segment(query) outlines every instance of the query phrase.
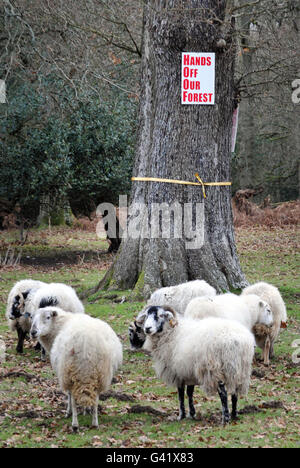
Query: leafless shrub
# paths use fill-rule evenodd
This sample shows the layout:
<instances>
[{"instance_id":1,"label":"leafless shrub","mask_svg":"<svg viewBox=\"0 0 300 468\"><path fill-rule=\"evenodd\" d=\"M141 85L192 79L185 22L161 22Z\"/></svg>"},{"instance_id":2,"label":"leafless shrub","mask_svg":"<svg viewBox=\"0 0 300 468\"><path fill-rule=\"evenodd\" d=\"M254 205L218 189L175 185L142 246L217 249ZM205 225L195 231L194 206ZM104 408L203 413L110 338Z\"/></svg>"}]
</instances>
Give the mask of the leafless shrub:
<instances>
[{"instance_id":1,"label":"leafless shrub","mask_svg":"<svg viewBox=\"0 0 300 468\"><path fill-rule=\"evenodd\" d=\"M20 264L21 258L21 252L15 252L15 250L13 248L9 247L6 252L6 253L2 255L0 253L0 267L10 266L15 267Z\"/></svg>"}]
</instances>

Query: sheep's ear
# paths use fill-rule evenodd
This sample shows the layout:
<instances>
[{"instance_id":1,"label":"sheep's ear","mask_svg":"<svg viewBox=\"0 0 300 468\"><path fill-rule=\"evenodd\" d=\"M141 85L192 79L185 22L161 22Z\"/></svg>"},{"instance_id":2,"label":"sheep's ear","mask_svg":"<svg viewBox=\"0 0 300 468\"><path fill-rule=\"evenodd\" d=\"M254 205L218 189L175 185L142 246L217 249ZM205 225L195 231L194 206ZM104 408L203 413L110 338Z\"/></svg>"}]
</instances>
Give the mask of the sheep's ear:
<instances>
[{"instance_id":1,"label":"sheep's ear","mask_svg":"<svg viewBox=\"0 0 300 468\"><path fill-rule=\"evenodd\" d=\"M178 323L176 319L176 313L171 308L167 307L168 308L164 308L164 311L163 316L168 320L171 327L174 328L177 324Z\"/></svg>"},{"instance_id":2,"label":"sheep's ear","mask_svg":"<svg viewBox=\"0 0 300 468\"><path fill-rule=\"evenodd\" d=\"M27 291L22 293L23 299L26 300L30 292L30 290Z\"/></svg>"},{"instance_id":3,"label":"sheep's ear","mask_svg":"<svg viewBox=\"0 0 300 468\"><path fill-rule=\"evenodd\" d=\"M132 325L133 325L136 330L140 329L142 328L141 324L142 326L141 322L139 323L135 320Z\"/></svg>"},{"instance_id":4,"label":"sheep's ear","mask_svg":"<svg viewBox=\"0 0 300 468\"><path fill-rule=\"evenodd\" d=\"M58 315L57 311L53 310L52 312L51 310L51 317L55 318L55 317L59 316Z\"/></svg>"},{"instance_id":5,"label":"sheep's ear","mask_svg":"<svg viewBox=\"0 0 300 468\"><path fill-rule=\"evenodd\" d=\"M140 312L137 317L135 323L138 327L139 326L143 324L145 320L147 315L147 311L145 310L144 310Z\"/></svg>"},{"instance_id":6,"label":"sheep's ear","mask_svg":"<svg viewBox=\"0 0 300 468\"><path fill-rule=\"evenodd\" d=\"M167 317L174 318L176 317L176 313L173 308L172 308L169 306L163 306L164 313L166 314L165 316Z\"/></svg>"},{"instance_id":7,"label":"sheep's ear","mask_svg":"<svg viewBox=\"0 0 300 468\"><path fill-rule=\"evenodd\" d=\"M168 311L164 311L163 316L169 320L175 319L174 318L174 314L173 316L172 312Z\"/></svg>"}]
</instances>

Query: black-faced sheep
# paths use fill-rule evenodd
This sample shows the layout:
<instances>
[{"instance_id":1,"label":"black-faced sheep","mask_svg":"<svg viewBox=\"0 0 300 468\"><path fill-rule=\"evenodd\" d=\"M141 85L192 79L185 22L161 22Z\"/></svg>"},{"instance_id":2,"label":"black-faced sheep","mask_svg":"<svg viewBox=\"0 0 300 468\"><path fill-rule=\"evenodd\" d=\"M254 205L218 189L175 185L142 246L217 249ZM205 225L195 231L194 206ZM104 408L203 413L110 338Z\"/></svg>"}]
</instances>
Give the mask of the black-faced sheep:
<instances>
[{"instance_id":1,"label":"black-faced sheep","mask_svg":"<svg viewBox=\"0 0 300 468\"><path fill-rule=\"evenodd\" d=\"M29 279L30 280L24 280L17 282L11 290L8 297L6 312L6 318L11 331L17 331L18 337L18 343L16 349L18 353L23 353L24 341L30 331L31 321L29 315L25 313L26 303L34 292L46 285L46 283Z\"/></svg>"},{"instance_id":2,"label":"black-faced sheep","mask_svg":"<svg viewBox=\"0 0 300 468\"><path fill-rule=\"evenodd\" d=\"M248 392L251 374L255 343L253 335L243 326L237 322L229 320L216 318L209 318L202 320L194 320L181 317L170 308L150 306L137 318L144 323L143 327L149 343L157 377L161 379L168 385L177 387L180 405L179 419L183 419L185 415L184 398L186 384L188 389L190 416L194 418L195 412L193 401L194 385L200 385L206 394L211 395L218 393L222 404L223 424L228 423L230 418L229 413L227 392L232 394L232 419L236 419L238 396Z\"/></svg>"},{"instance_id":3,"label":"black-faced sheep","mask_svg":"<svg viewBox=\"0 0 300 468\"><path fill-rule=\"evenodd\" d=\"M193 298L202 297L210 298L216 296L216 290L206 282L203 280L195 280L170 287L165 287L154 291L147 303L146 308L150 305L164 306L167 305L171 307L181 314L183 315L188 304ZM145 341L146 337L143 331L142 323L135 321L130 324L128 332L129 332L129 338L132 350L136 350L142 348Z\"/></svg>"}]
</instances>

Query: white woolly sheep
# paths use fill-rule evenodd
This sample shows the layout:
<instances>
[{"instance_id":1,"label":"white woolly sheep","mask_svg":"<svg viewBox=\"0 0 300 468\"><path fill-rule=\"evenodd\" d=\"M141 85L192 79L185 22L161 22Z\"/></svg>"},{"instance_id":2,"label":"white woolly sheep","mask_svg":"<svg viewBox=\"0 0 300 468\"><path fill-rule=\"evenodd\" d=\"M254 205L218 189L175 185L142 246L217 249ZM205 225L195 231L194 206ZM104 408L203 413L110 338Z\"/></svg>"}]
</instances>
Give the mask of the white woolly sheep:
<instances>
[{"instance_id":1,"label":"white woolly sheep","mask_svg":"<svg viewBox=\"0 0 300 468\"><path fill-rule=\"evenodd\" d=\"M241 295L242 297L251 294L256 294L270 305L273 315L274 322L271 328L271 333L266 330L263 332L255 334L257 344L262 349L269 346L270 350L269 354L271 358L274 357L274 344L280 332L280 328L287 328L287 316L286 307L279 291L275 286L264 282L259 282L250 286L249 286L243 290ZM268 344L268 339L271 342Z\"/></svg>"},{"instance_id":2,"label":"white woolly sheep","mask_svg":"<svg viewBox=\"0 0 300 468\"><path fill-rule=\"evenodd\" d=\"M99 393L109 390L114 374L122 363L122 346L118 337L109 325L102 321L83 314L73 314L54 307L47 307L37 311L34 317L31 330L31 338L37 338L50 354L51 364L58 377L62 390L68 393L68 400L67 417L72 416L72 426L74 431L78 430L77 404L84 407L93 407L93 416L92 423L93 427L98 427L98 409Z\"/></svg>"},{"instance_id":3,"label":"white woolly sheep","mask_svg":"<svg viewBox=\"0 0 300 468\"><path fill-rule=\"evenodd\" d=\"M218 317L237 321L248 328L248 330L254 333L263 327L266 333L269 330L273 323L273 315L270 307L268 303L262 300L259 296L252 294L241 296L237 296L231 293L227 293L211 299L199 298L193 299L188 305L184 316L194 319L201 319L209 317ZM269 365L268 355L266 346L263 348L264 364Z\"/></svg>"},{"instance_id":4,"label":"white woolly sheep","mask_svg":"<svg viewBox=\"0 0 300 468\"><path fill-rule=\"evenodd\" d=\"M25 312L29 314L32 318L38 309L43 308L50 306L58 307L66 311L76 314L83 314L85 313L83 304L79 299L74 289L67 285L59 283L50 283L52 284L47 284L42 288L38 289L34 294L30 296L26 302L25 308Z\"/></svg>"},{"instance_id":5,"label":"white woolly sheep","mask_svg":"<svg viewBox=\"0 0 300 468\"><path fill-rule=\"evenodd\" d=\"M25 305L25 314L29 316L32 320L37 310L50 306L56 306L68 312L75 314L84 314L85 312L84 307L73 288L67 285L59 283L50 283L52 284L47 284L43 287L29 294L28 298ZM41 359L45 361L45 351L42 347Z\"/></svg>"},{"instance_id":6,"label":"white woolly sheep","mask_svg":"<svg viewBox=\"0 0 300 468\"><path fill-rule=\"evenodd\" d=\"M218 392L222 405L223 424L228 423L230 418L229 414L227 392L232 394L232 419L236 419L238 396L248 392L252 368L255 344L253 335L242 325L235 321L216 318L209 318L202 320L194 320L178 316L170 307L162 307L150 306L140 314L139 320L144 322L144 331L151 345L151 350L157 377L162 379L168 385L177 387L180 406L179 419L183 419L185 415L184 396L186 384L189 401L189 414L192 419L195 415L193 400L194 385L200 385L209 396Z\"/></svg>"},{"instance_id":7,"label":"white woolly sheep","mask_svg":"<svg viewBox=\"0 0 300 468\"><path fill-rule=\"evenodd\" d=\"M216 290L205 281L203 280L194 280L174 286L169 287L165 287L154 291L147 303L147 305L152 305L154 304L159 306L168 305L176 310L176 312L183 315L185 311L188 304L193 298L198 297L212 297L216 296Z\"/></svg>"},{"instance_id":8,"label":"white woolly sheep","mask_svg":"<svg viewBox=\"0 0 300 468\"><path fill-rule=\"evenodd\" d=\"M6 312L6 318L11 331L17 331L18 337L18 343L16 349L18 353L23 353L24 340L30 331L31 323L30 317L25 312L26 303L32 295L32 293L46 285L46 283L29 279L17 282L11 290L8 297Z\"/></svg>"},{"instance_id":9,"label":"white woolly sheep","mask_svg":"<svg viewBox=\"0 0 300 468\"><path fill-rule=\"evenodd\" d=\"M191 300L196 297L202 297L204 296L208 298L216 296L216 290L206 282L203 280L196 280L169 287L165 287L154 291L147 303L146 308L150 305L163 306L167 305L175 309L177 313L184 314L186 307ZM142 348L146 338L141 324L135 321L130 324L128 332L129 332L129 338L132 350L136 350Z\"/></svg>"},{"instance_id":10,"label":"white woolly sheep","mask_svg":"<svg viewBox=\"0 0 300 468\"><path fill-rule=\"evenodd\" d=\"M184 316L194 319L201 319L209 317L216 317L239 321L239 322L251 331L256 324L262 324L270 327L273 323L273 317L272 312L268 303L264 301L258 296L253 294L245 296L239 296L229 293L219 295L211 299L203 298L195 298L188 304Z\"/></svg>"}]
</instances>

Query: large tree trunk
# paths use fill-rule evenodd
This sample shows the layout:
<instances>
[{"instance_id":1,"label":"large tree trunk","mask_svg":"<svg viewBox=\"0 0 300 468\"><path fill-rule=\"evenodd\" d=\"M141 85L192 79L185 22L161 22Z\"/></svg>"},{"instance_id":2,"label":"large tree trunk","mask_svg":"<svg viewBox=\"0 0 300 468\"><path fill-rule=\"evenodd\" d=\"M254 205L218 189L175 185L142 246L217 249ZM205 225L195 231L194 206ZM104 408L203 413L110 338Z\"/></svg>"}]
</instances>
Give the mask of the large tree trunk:
<instances>
[{"instance_id":1,"label":"large tree trunk","mask_svg":"<svg viewBox=\"0 0 300 468\"><path fill-rule=\"evenodd\" d=\"M231 181L230 170L232 119L235 106L234 69L236 49L233 39L233 24L222 24L226 14L226 0L195 0L191 1L173 0L145 0L142 71L142 86L139 121L140 122L134 176L176 179L196 182L194 176L197 171L204 182ZM244 287L246 282L240 267L235 245L230 187L220 186L206 188L207 197L204 201L201 187L152 182L133 182L131 202L144 204L147 208L144 214L139 239L128 238L123 240L118 257L109 276L112 285L124 289L137 287L146 296L155 288L172 285L199 278L207 281L219 290ZM204 204L204 244L196 249L190 249L185 235L180 239L144 238L143 233L149 226L148 216L153 203L166 203L170 205L176 202L182 207L186 204ZM196 52L216 52L216 105L181 105L181 55L183 51ZM222 38L227 42L226 48L218 48L217 42ZM134 213L129 222L135 217Z\"/></svg>"}]
</instances>

